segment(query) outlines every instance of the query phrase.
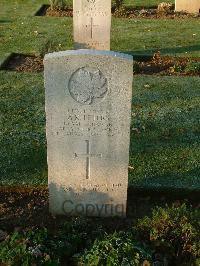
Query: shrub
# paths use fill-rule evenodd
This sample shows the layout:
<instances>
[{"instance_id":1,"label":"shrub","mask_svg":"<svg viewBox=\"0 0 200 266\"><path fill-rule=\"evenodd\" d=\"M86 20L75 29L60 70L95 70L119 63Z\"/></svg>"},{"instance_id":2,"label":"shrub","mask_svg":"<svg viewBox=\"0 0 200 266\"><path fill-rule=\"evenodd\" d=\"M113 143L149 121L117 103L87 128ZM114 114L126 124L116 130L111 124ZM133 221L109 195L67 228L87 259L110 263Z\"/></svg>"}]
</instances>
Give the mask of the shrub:
<instances>
[{"instance_id":1,"label":"shrub","mask_svg":"<svg viewBox=\"0 0 200 266\"><path fill-rule=\"evenodd\" d=\"M114 16L119 17L126 17L127 15L127 11L125 6L123 6L124 0L115 0L113 5L114 9Z\"/></svg>"},{"instance_id":2,"label":"shrub","mask_svg":"<svg viewBox=\"0 0 200 266\"><path fill-rule=\"evenodd\" d=\"M124 0L115 0L115 6L118 10L121 6L122 7Z\"/></svg>"},{"instance_id":3,"label":"shrub","mask_svg":"<svg viewBox=\"0 0 200 266\"><path fill-rule=\"evenodd\" d=\"M5 263L6 265L21 266L21 265L26 266L31 265L40 261L42 263L43 263L47 262L50 258L46 253L42 253L42 245L38 243L42 243L47 236L46 234L46 230L44 228L43 230L39 230L34 233L33 232L27 233L20 233L16 232L12 235L6 238L6 240L1 243L0 244L0 263Z\"/></svg>"},{"instance_id":4,"label":"shrub","mask_svg":"<svg viewBox=\"0 0 200 266\"><path fill-rule=\"evenodd\" d=\"M0 266L2 262L9 265L17 266L42 265L63 265L67 261L71 261L74 254L75 254L84 250L85 246L90 246L94 241L96 239L104 234L104 232L100 226L97 227L95 223L89 223L88 219L80 218L76 218L71 221L66 222L62 227L57 233L52 235L46 228L31 230L18 233L14 233L1 243L0 244Z\"/></svg>"},{"instance_id":5,"label":"shrub","mask_svg":"<svg viewBox=\"0 0 200 266\"><path fill-rule=\"evenodd\" d=\"M175 65L170 68L170 72L173 73L180 73L184 72L184 66L179 63L176 63Z\"/></svg>"},{"instance_id":6,"label":"shrub","mask_svg":"<svg viewBox=\"0 0 200 266\"><path fill-rule=\"evenodd\" d=\"M200 237L200 212L192 209L183 204L182 206L178 207L173 206L172 208L157 208L153 210L152 217L146 217L138 221L138 222L135 228L138 231L141 238L146 240L150 247L158 251L163 254L168 254L168 260L173 261L174 265L194 265L195 260L200 257L200 245L199 241Z\"/></svg>"},{"instance_id":7,"label":"shrub","mask_svg":"<svg viewBox=\"0 0 200 266\"><path fill-rule=\"evenodd\" d=\"M153 210L151 217L145 217L139 220L134 227L127 228L127 230L108 234L104 220L99 219L73 218L64 223L57 231L51 232L44 228L40 229L25 230L21 232L15 232L0 243L0 265L4 264L14 266L45 265L60 265L99 266L103 265L114 266L149 266L151 265L196 266L200 265L200 210L185 206L185 204L178 207L157 208Z\"/></svg>"},{"instance_id":8,"label":"shrub","mask_svg":"<svg viewBox=\"0 0 200 266\"><path fill-rule=\"evenodd\" d=\"M118 18L123 17L127 17L127 12L125 7L124 6L120 6L120 7L115 9L114 16L116 17L120 17Z\"/></svg>"},{"instance_id":9,"label":"shrub","mask_svg":"<svg viewBox=\"0 0 200 266\"><path fill-rule=\"evenodd\" d=\"M159 4L157 10L158 13L166 13L166 14L170 12L172 9L173 5L171 3L167 3L163 2Z\"/></svg>"},{"instance_id":10,"label":"shrub","mask_svg":"<svg viewBox=\"0 0 200 266\"><path fill-rule=\"evenodd\" d=\"M147 259L150 260L151 256L151 252L148 250L147 252L142 245L137 243L134 239L131 233L120 232L108 235L104 238L100 240L95 240L95 241L91 248L85 251L84 254L79 257L77 257L79 266L84 265L96 266L105 265L115 266L126 265L132 266L139 265L145 261L147 263Z\"/></svg>"}]
</instances>

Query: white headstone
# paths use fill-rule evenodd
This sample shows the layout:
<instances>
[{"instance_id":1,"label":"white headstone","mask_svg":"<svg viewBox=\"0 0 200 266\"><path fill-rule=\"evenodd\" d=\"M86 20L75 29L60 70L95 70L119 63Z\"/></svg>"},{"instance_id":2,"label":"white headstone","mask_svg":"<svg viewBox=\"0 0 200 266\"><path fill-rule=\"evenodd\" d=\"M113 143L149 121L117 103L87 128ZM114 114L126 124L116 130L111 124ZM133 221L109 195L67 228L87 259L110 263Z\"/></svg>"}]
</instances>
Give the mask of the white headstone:
<instances>
[{"instance_id":1,"label":"white headstone","mask_svg":"<svg viewBox=\"0 0 200 266\"><path fill-rule=\"evenodd\" d=\"M98 216L124 216L126 212L129 152L129 133L131 114L133 60L131 56L113 52L89 50L78 50L53 53L46 55L44 60L45 72L46 104L46 120L48 163L48 170L50 201L50 211L55 214Z\"/></svg>"},{"instance_id":2,"label":"white headstone","mask_svg":"<svg viewBox=\"0 0 200 266\"><path fill-rule=\"evenodd\" d=\"M185 11L189 13L199 13L200 7L200 0L176 0L175 3L175 11Z\"/></svg>"},{"instance_id":3,"label":"white headstone","mask_svg":"<svg viewBox=\"0 0 200 266\"><path fill-rule=\"evenodd\" d=\"M75 49L84 49L89 48L87 49L106 50L110 50L110 39L111 17L111 0L73 0L73 18L74 40L74 45Z\"/></svg>"}]
</instances>

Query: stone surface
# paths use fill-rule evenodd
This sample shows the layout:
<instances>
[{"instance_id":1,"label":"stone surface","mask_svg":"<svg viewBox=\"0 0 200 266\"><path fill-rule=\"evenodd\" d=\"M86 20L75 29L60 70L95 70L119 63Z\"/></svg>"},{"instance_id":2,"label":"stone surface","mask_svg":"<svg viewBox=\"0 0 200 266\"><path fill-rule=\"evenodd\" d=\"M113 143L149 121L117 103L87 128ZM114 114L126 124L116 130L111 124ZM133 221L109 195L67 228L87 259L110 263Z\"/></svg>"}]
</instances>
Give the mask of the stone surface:
<instances>
[{"instance_id":1,"label":"stone surface","mask_svg":"<svg viewBox=\"0 0 200 266\"><path fill-rule=\"evenodd\" d=\"M110 39L111 17L111 0L73 0L73 17L74 39L74 45L75 49L84 49L89 48L87 49L106 50L110 50Z\"/></svg>"},{"instance_id":2,"label":"stone surface","mask_svg":"<svg viewBox=\"0 0 200 266\"><path fill-rule=\"evenodd\" d=\"M199 13L200 5L200 0L176 0L175 3L175 10L178 11L185 11L189 13Z\"/></svg>"},{"instance_id":3,"label":"stone surface","mask_svg":"<svg viewBox=\"0 0 200 266\"><path fill-rule=\"evenodd\" d=\"M132 77L133 61L131 56L113 52L89 50L78 50L54 53L46 55L44 60L45 72L46 104L46 120L48 163L48 171L50 198L50 211L55 214L98 216L124 216L126 212L129 152L129 133L131 113L132 85Z\"/></svg>"}]
</instances>

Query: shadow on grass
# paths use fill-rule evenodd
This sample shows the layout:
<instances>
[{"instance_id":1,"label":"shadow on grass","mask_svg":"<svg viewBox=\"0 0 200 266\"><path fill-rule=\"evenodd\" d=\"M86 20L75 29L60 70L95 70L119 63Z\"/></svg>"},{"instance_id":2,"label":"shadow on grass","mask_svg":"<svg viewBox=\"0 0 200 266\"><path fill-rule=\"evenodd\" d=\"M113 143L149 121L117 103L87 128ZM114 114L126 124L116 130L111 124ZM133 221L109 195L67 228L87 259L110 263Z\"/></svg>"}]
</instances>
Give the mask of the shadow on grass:
<instances>
[{"instance_id":1,"label":"shadow on grass","mask_svg":"<svg viewBox=\"0 0 200 266\"><path fill-rule=\"evenodd\" d=\"M12 20L2 19L0 19L0 24L4 24L12 22Z\"/></svg>"},{"instance_id":2,"label":"shadow on grass","mask_svg":"<svg viewBox=\"0 0 200 266\"><path fill-rule=\"evenodd\" d=\"M183 173L179 172L174 169L174 171L169 170L164 173L160 173L154 176L149 175L149 177L145 176L136 180L130 180L133 179L130 172L129 176L130 181L129 184L129 188L136 190L136 191L139 190L144 193L148 188L148 192L150 196L156 193L161 193L170 195L170 194L178 196L178 197L183 195L187 198L190 194L199 199L200 199L200 185L197 181L198 178L199 180L200 173L200 169L199 167L195 167L189 171L184 171Z\"/></svg>"},{"instance_id":3,"label":"shadow on grass","mask_svg":"<svg viewBox=\"0 0 200 266\"><path fill-rule=\"evenodd\" d=\"M175 188L181 187L190 189L191 184L195 189L195 181L198 188L200 179L196 178L200 175L197 165L197 150L199 139L197 101L193 100L198 96L198 78L187 78L180 82L180 78L146 78L143 77L135 80L136 91L133 101L133 109L136 114L132 121L132 129L136 128L139 132L131 130L130 161L135 168L129 175L129 184L138 186L149 187L154 185L157 190L168 185L175 185ZM0 139L0 182L5 185L22 184L36 185L47 184L47 172L45 131L44 94L41 75L7 73L2 75L2 81L1 94L3 95L1 107L2 117L2 136ZM146 82L151 84L150 88L145 89ZM162 83L166 85L157 88L157 85ZM176 99L174 104L172 99Z\"/></svg>"},{"instance_id":4,"label":"shadow on grass","mask_svg":"<svg viewBox=\"0 0 200 266\"><path fill-rule=\"evenodd\" d=\"M131 134L130 149L130 164L136 167L135 171L129 173L129 184L134 187L154 187L158 192L164 188L167 189L167 188L176 190L180 188L187 188L188 191L199 187L198 182L198 178L200 175L200 171L199 167L196 167L196 156L192 150L198 145L198 132L193 132L188 128L185 132L179 133L175 130L170 136L167 135L159 129L153 130L149 130L140 134L134 133ZM23 184L40 184L40 180L43 182L47 183L46 145L41 144L39 149L32 146L23 150L23 143L15 152L17 153L13 155L13 150L7 154L7 160L15 162L8 165L8 161L3 163L5 167L7 167L6 171L1 175L1 179L6 181L8 183ZM189 164L188 169L184 167ZM154 170L148 169L151 168L155 168ZM145 166L146 162L149 166ZM137 169L142 167L142 169Z\"/></svg>"},{"instance_id":5,"label":"shadow on grass","mask_svg":"<svg viewBox=\"0 0 200 266\"><path fill-rule=\"evenodd\" d=\"M158 126L155 122L151 126L147 127L145 131L140 133L134 132L131 133L130 148L130 164L136 165L136 168L142 168L129 174L129 183L137 186L146 187L154 186L158 191L164 187L170 187L174 186L174 189L178 189L178 187L187 187L188 190L195 187L194 180L196 180L196 186L198 187L197 177L200 176L200 169L197 167L195 162L197 159L192 149L194 149L198 144L199 139L197 130L193 128L188 127L181 131L177 128L171 129L167 127L163 128L164 120ZM40 184L40 179L43 183L47 178L46 147L45 143L43 141L46 135L42 135L40 143L34 143L31 139L25 140L20 139L21 142L17 144L14 140L16 137L9 143L9 147L6 144L8 140L5 136L4 140L5 144L4 150L6 154L2 163L1 167L4 167L1 172L1 179L3 183L7 182L7 184L11 183L26 184ZM157 167L153 170L148 170L145 165L145 162L148 162L148 167ZM185 168L185 164L189 163L189 167L188 172ZM25 146L24 141L30 143ZM15 149L11 146L12 142L15 147ZM139 174L139 178L135 175ZM137 182L134 181L136 177Z\"/></svg>"},{"instance_id":6,"label":"shadow on grass","mask_svg":"<svg viewBox=\"0 0 200 266\"><path fill-rule=\"evenodd\" d=\"M133 56L134 57L140 55L141 57L143 56L144 58L148 56L149 55L153 55L155 52L160 51L162 55L163 54L177 54L181 53L196 52L200 51L200 45L194 45L192 46L175 47L169 48L152 49L144 50L126 51L121 51L121 52L129 54Z\"/></svg>"}]
</instances>

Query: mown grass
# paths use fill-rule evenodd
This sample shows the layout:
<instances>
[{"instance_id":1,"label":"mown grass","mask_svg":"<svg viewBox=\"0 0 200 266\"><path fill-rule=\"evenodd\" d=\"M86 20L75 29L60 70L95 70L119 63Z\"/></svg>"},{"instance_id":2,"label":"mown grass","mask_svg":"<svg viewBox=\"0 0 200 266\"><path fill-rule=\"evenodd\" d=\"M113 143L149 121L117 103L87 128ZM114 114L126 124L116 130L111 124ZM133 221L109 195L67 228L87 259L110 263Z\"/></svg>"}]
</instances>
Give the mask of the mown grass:
<instances>
[{"instance_id":1,"label":"mown grass","mask_svg":"<svg viewBox=\"0 0 200 266\"><path fill-rule=\"evenodd\" d=\"M200 78L196 77L168 77L134 76L131 134L130 161L131 168L129 175L129 186L148 188L171 188L200 189L199 170L200 155L199 140L199 129L198 125L199 115ZM45 124L44 99L43 77L42 74L28 74L0 71L0 90L1 136L0 140L1 150L0 156L1 174L0 184L5 185L17 185L21 184L34 185L47 185L47 179Z\"/></svg>"},{"instance_id":2,"label":"mown grass","mask_svg":"<svg viewBox=\"0 0 200 266\"><path fill-rule=\"evenodd\" d=\"M64 50L73 48L72 35L72 18L38 17L31 16L37 9L41 1L37 0L32 5L30 1L20 1L8 2L4 0L0 3L1 16L0 21L1 38L0 45L0 56L1 60L7 56L10 52L29 54L43 54L48 51ZM113 19L111 37L111 49L113 50L129 52L135 54L152 54L159 49L163 54L167 54L181 56L200 56L200 36L198 33L200 25L200 21L195 19L175 20L123 19Z\"/></svg>"},{"instance_id":3,"label":"mown grass","mask_svg":"<svg viewBox=\"0 0 200 266\"><path fill-rule=\"evenodd\" d=\"M15 19L16 18L20 16L30 16L34 14L39 9L41 5L46 4L50 4L50 1L46 0L33 0L35 1L27 0L8 0L10 1L5 0L1 0L0 7L0 17L3 18L8 18L9 16L9 20ZM124 0L124 5L128 7L138 7L136 6L146 7L157 6L160 2L161 4L162 0ZM66 0L66 4L70 7L74 6L73 5L73 1L71 0ZM170 0L166 1L169 2L174 3L174 0ZM114 5L114 0L112 1Z\"/></svg>"},{"instance_id":4,"label":"mown grass","mask_svg":"<svg viewBox=\"0 0 200 266\"><path fill-rule=\"evenodd\" d=\"M2 29L2 33L3 37L0 46L0 52L3 54L9 52L40 55L52 50L63 49L68 49L72 48L72 20L69 18L59 19L55 18L37 17L30 17L27 19L26 17L22 17L13 22L9 26L3 25Z\"/></svg>"},{"instance_id":5,"label":"mown grass","mask_svg":"<svg viewBox=\"0 0 200 266\"><path fill-rule=\"evenodd\" d=\"M130 7L149 7L156 6L160 3L164 1L160 0L124 0L124 5ZM174 4L174 0L168 0L167 3L171 3Z\"/></svg>"},{"instance_id":6,"label":"mown grass","mask_svg":"<svg viewBox=\"0 0 200 266\"><path fill-rule=\"evenodd\" d=\"M129 52L133 54L153 54L157 50L161 51L162 54L174 55L179 56L200 56L200 37L198 34L200 25L200 21L190 19L184 20L145 20L115 19L113 21L111 49Z\"/></svg>"},{"instance_id":7,"label":"mown grass","mask_svg":"<svg viewBox=\"0 0 200 266\"><path fill-rule=\"evenodd\" d=\"M156 6L160 3L164 1L161 0L124 0L123 5L124 5L128 7L147 7L147 8L149 7ZM74 1L70 0L66 0L66 1L68 5L68 6L72 6L72 2ZM166 2L174 4L176 2L173 0L169 0ZM112 0L112 4L114 5L115 4L115 0Z\"/></svg>"},{"instance_id":8,"label":"mown grass","mask_svg":"<svg viewBox=\"0 0 200 266\"><path fill-rule=\"evenodd\" d=\"M199 188L199 154L198 137L199 103L200 85L198 77L154 77L134 77L133 114L130 154L130 164L133 168L129 174L129 185L137 187L168 187L192 189ZM47 179L44 100L43 78L42 74L28 74L0 71L1 112L0 159L1 184L8 185L18 184L47 185ZM0 48L0 58L5 58L9 52L42 55L47 52L71 49L73 48L72 33L72 18L34 17L31 15L37 10L41 3L47 3L48 1L9 1L2 0L0 4L1 15L0 22L1 35ZM117 19L113 18L111 49L134 54L152 54L158 49L164 54L169 54L179 56L200 56L200 37L198 33L200 21L192 19L182 20L175 20Z\"/></svg>"},{"instance_id":9,"label":"mown grass","mask_svg":"<svg viewBox=\"0 0 200 266\"><path fill-rule=\"evenodd\" d=\"M139 20L117 19L113 19L111 38L111 49L113 50L129 52L133 54L153 54L155 51L160 50L162 54L168 54L180 56L200 56L200 37L198 33L198 28L200 25L200 21L190 19L186 20ZM9 24L4 23L1 27L0 58L10 52L29 54L43 54L48 51L53 51L71 49L73 48L72 35L72 18L29 17L28 19L25 17L21 17L14 22Z\"/></svg>"},{"instance_id":10,"label":"mown grass","mask_svg":"<svg viewBox=\"0 0 200 266\"><path fill-rule=\"evenodd\" d=\"M43 4L49 4L49 1L47 0L33 0L35 1L29 0L1 0L0 5L0 18L3 20L0 22L11 22L12 20L17 18L21 16L33 16L36 12L41 6Z\"/></svg>"},{"instance_id":11,"label":"mown grass","mask_svg":"<svg viewBox=\"0 0 200 266\"><path fill-rule=\"evenodd\" d=\"M0 108L1 119L0 130L1 134L0 141L1 149L0 162L1 184L46 184L46 158L45 135L45 123L44 100L43 78L42 75L34 74L19 74L0 72L0 97L1 101Z\"/></svg>"},{"instance_id":12,"label":"mown grass","mask_svg":"<svg viewBox=\"0 0 200 266\"><path fill-rule=\"evenodd\" d=\"M200 188L199 175L200 177L200 156L199 137L200 129L198 125L199 117L200 87L199 83L200 77L172 77L154 77L138 77L134 79L133 100L133 116L132 125L134 129L131 136L130 163L134 168L130 172L129 183L135 187L153 187L157 188L164 187L175 187L191 189Z\"/></svg>"}]
</instances>

